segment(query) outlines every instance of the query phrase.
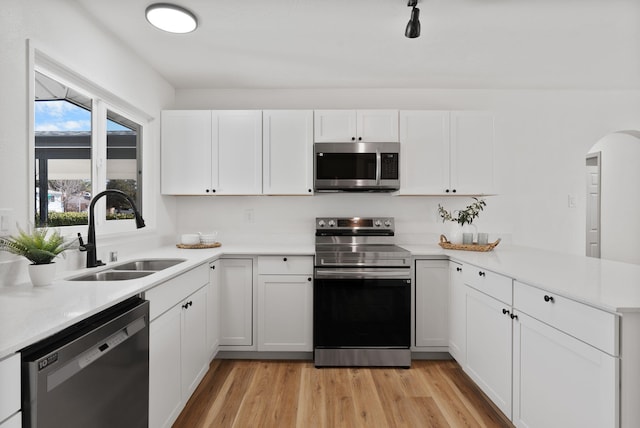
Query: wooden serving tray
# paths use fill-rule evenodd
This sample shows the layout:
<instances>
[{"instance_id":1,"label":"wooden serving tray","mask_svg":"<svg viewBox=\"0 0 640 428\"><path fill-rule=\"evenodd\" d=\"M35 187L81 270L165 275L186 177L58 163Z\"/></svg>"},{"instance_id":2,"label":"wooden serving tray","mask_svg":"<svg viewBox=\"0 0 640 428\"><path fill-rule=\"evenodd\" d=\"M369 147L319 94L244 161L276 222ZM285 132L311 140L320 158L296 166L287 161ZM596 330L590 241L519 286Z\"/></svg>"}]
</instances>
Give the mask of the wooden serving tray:
<instances>
[{"instance_id":1,"label":"wooden serving tray","mask_svg":"<svg viewBox=\"0 0 640 428\"><path fill-rule=\"evenodd\" d=\"M216 243L208 244L176 244L177 249L178 248L185 249L200 249L213 248L220 247L222 243L218 242L214 242Z\"/></svg>"},{"instance_id":2,"label":"wooden serving tray","mask_svg":"<svg viewBox=\"0 0 640 428\"><path fill-rule=\"evenodd\" d=\"M501 239L497 239L495 242L484 245L475 244L454 244L450 243L444 235L440 235L440 240L439 245L444 249L462 250L469 251L486 252L491 251L500 243Z\"/></svg>"}]
</instances>

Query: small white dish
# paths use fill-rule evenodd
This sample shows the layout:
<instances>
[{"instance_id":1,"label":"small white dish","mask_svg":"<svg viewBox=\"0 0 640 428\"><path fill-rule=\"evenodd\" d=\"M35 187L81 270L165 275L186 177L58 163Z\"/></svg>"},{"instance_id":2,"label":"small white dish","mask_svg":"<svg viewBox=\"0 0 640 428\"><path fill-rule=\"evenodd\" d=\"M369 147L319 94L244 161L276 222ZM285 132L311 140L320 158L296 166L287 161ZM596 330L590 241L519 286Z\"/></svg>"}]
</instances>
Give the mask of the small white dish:
<instances>
[{"instance_id":1,"label":"small white dish","mask_svg":"<svg viewBox=\"0 0 640 428\"><path fill-rule=\"evenodd\" d=\"M216 240L218 232L214 231L209 233L199 235L200 243L205 244L212 244L217 242Z\"/></svg>"},{"instance_id":2,"label":"small white dish","mask_svg":"<svg viewBox=\"0 0 640 428\"><path fill-rule=\"evenodd\" d=\"M182 234L181 237L181 243L184 245L192 245L199 244L200 242L200 235L198 234Z\"/></svg>"}]
</instances>

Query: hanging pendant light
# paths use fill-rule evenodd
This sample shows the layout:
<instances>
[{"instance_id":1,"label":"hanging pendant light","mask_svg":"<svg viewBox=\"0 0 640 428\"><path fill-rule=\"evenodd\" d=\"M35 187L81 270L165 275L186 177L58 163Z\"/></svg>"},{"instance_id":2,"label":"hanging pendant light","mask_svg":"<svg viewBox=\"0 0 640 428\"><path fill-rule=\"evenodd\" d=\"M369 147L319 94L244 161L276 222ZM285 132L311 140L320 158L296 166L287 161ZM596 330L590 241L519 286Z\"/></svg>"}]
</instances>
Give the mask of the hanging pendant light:
<instances>
[{"instance_id":1,"label":"hanging pendant light","mask_svg":"<svg viewBox=\"0 0 640 428\"><path fill-rule=\"evenodd\" d=\"M407 7L412 7L411 16L405 30L405 36L408 38L416 38L420 36L420 30L421 28L419 20L419 15L420 11L417 7L417 0L409 0Z\"/></svg>"}]
</instances>

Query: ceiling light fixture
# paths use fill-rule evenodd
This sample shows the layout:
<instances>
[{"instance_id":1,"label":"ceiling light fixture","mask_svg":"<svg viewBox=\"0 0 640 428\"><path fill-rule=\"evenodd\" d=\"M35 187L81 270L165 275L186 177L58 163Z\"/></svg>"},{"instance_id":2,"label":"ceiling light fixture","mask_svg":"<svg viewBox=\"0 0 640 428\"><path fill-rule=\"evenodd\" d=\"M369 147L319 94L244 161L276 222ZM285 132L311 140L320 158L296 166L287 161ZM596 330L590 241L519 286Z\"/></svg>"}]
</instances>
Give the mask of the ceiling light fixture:
<instances>
[{"instance_id":1,"label":"ceiling light fixture","mask_svg":"<svg viewBox=\"0 0 640 428\"><path fill-rule=\"evenodd\" d=\"M157 3L151 5L146 8L145 15L148 22L155 27L164 31L174 33L188 33L194 31L197 27L197 20L194 14L188 10L177 5L166 3Z\"/></svg>"},{"instance_id":2,"label":"ceiling light fixture","mask_svg":"<svg viewBox=\"0 0 640 428\"><path fill-rule=\"evenodd\" d=\"M419 20L419 14L420 10L416 7L417 5L417 0L409 0L407 6L412 7L411 16L409 21L406 27L405 34L406 38L416 38L420 36L420 30L421 28Z\"/></svg>"}]
</instances>

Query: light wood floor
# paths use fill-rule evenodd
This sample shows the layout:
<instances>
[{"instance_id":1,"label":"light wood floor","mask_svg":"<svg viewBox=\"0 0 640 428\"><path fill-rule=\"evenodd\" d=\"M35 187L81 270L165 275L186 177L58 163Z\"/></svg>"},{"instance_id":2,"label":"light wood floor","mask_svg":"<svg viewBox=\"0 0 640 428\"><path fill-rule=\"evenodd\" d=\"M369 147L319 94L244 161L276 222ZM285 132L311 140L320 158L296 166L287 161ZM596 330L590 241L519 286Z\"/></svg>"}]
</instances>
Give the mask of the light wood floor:
<instances>
[{"instance_id":1,"label":"light wood floor","mask_svg":"<svg viewBox=\"0 0 640 428\"><path fill-rule=\"evenodd\" d=\"M227 427L250 428L367 427L512 427L510 423L482 394L455 361L412 361L412 369L360 368L314 368L313 363L306 361L274 361L214 360L206 376L175 423L173 428Z\"/></svg>"}]
</instances>

